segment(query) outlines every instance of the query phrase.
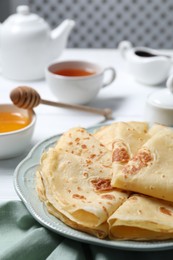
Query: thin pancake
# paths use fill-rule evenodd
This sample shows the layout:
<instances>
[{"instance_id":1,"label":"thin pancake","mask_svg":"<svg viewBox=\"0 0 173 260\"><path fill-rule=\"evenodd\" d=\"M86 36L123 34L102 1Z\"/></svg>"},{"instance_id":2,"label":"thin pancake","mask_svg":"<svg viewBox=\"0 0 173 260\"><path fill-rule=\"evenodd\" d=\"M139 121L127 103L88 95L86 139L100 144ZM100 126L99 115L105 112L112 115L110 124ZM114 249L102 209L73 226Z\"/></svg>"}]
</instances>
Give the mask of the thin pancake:
<instances>
[{"instance_id":1,"label":"thin pancake","mask_svg":"<svg viewBox=\"0 0 173 260\"><path fill-rule=\"evenodd\" d=\"M133 121L131 122L116 122L110 125L104 126L100 128L94 133L94 137L100 141L102 143L111 151L112 151L112 145L116 139L120 139L126 141L130 140L125 140L128 136L130 137L132 131L134 131L140 134L144 135L147 133L148 129L148 124L145 122L137 122ZM132 133L132 139L134 135Z\"/></svg>"},{"instance_id":2,"label":"thin pancake","mask_svg":"<svg viewBox=\"0 0 173 260\"><path fill-rule=\"evenodd\" d=\"M136 240L147 240L168 239L173 238L173 204L165 201L149 197L142 195L135 194L125 201L108 220L110 227L110 239L120 239L125 240L129 239Z\"/></svg>"},{"instance_id":3,"label":"thin pancake","mask_svg":"<svg viewBox=\"0 0 173 260\"><path fill-rule=\"evenodd\" d=\"M106 222L97 227L92 229L90 228L85 227L74 222L69 219L64 215L57 210L56 209L47 199L43 182L43 178L41 176L39 171L38 170L36 177L36 181L37 185L36 186L39 197L42 202L44 202L49 213L53 215L59 219L67 225L77 230L80 230L84 232L88 233L97 237L101 239L105 238L108 234L108 223Z\"/></svg>"},{"instance_id":4,"label":"thin pancake","mask_svg":"<svg viewBox=\"0 0 173 260\"><path fill-rule=\"evenodd\" d=\"M123 122L118 122L117 125L116 133L115 138L112 144L112 167L113 175L111 184L113 186L117 185L115 183L117 172L121 171L125 164L129 163L128 162L134 155L138 150L150 137L150 136L147 131L147 125L146 123L138 122L131 122L127 123Z\"/></svg>"},{"instance_id":5,"label":"thin pancake","mask_svg":"<svg viewBox=\"0 0 173 260\"><path fill-rule=\"evenodd\" d=\"M166 129L164 128L168 128L166 126L159 124L155 124L157 123L153 124L153 126L149 129L148 133L152 136L156 134L160 131Z\"/></svg>"},{"instance_id":6,"label":"thin pancake","mask_svg":"<svg viewBox=\"0 0 173 260\"><path fill-rule=\"evenodd\" d=\"M88 160L88 161L92 161L93 163L98 162L105 166L110 167L112 166L111 153L108 149L91 134L86 131L85 129L81 128L72 128L61 136L56 145L55 148L58 151L70 153L80 156L82 156Z\"/></svg>"},{"instance_id":7,"label":"thin pancake","mask_svg":"<svg viewBox=\"0 0 173 260\"><path fill-rule=\"evenodd\" d=\"M168 128L164 128L156 134L151 137L139 150L137 154L119 171L114 175L114 186L120 188L137 192L173 202L173 146L173 130Z\"/></svg>"},{"instance_id":8,"label":"thin pancake","mask_svg":"<svg viewBox=\"0 0 173 260\"><path fill-rule=\"evenodd\" d=\"M111 187L110 183L111 177L110 169L108 167L104 167L98 163L92 164L86 162L87 160L81 157L69 153L59 152L53 148L46 152L42 155L41 165L37 177L41 174L41 178L37 181L37 190L40 194L41 199L44 201L45 197L55 209L68 219L78 225L93 229L95 229L105 223L107 219L124 201L128 196L128 194ZM45 192L43 192L42 182L44 186Z\"/></svg>"}]
</instances>

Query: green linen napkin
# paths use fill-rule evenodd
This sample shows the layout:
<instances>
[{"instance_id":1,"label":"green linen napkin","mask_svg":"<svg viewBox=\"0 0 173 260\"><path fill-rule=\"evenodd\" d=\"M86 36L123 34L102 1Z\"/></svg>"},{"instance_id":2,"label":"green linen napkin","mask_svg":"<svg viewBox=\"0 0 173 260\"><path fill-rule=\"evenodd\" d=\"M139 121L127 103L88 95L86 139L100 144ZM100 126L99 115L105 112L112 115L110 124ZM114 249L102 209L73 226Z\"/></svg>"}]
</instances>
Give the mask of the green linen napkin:
<instances>
[{"instance_id":1,"label":"green linen napkin","mask_svg":"<svg viewBox=\"0 0 173 260\"><path fill-rule=\"evenodd\" d=\"M44 259L56 248L57 244L61 242L62 238L50 232L46 229L39 225L28 212L20 200L16 202L11 202L5 203L0 205L0 259L14 259L18 260L31 259Z\"/></svg>"},{"instance_id":2,"label":"green linen napkin","mask_svg":"<svg viewBox=\"0 0 173 260\"><path fill-rule=\"evenodd\" d=\"M59 235L54 233L43 227L33 218L25 207L22 202L18 201L13 201L11 202L1 203L0 206L0 260L40 260L44 259L52 260L56 259L61 260L87 260L89 255L85 248L84 244L65 238Z\"/></svg>"},{"instance_id":3,"label":"green linen napkin","mask_svg":"<svg viewBox=\"0 0 173 260\"><path fill-rule=\"evenodd\" d=\"M74 260L114 260L112 259L121 260L127 259L140 260L146 260L155 259L160 260L164 258L164 260L173 260L173 251L151 252L131 252L107 248L94 245L90 245L69 239L61 236L41 226L30 214L21 201L13 201L0 204L0 260Z\"/></svg>"}]
</instances>

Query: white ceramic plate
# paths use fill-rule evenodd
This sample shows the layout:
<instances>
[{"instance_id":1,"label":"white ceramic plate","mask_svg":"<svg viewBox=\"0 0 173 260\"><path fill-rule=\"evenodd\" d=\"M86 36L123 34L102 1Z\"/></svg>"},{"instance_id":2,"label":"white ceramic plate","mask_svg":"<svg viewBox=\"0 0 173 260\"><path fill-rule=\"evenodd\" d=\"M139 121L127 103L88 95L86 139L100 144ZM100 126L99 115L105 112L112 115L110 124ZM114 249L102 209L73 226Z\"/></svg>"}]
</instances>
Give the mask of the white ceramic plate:
<instances>
[{"instance_id":1,"label":"white ceramic plate","mask_svg":"<svg viewBox=\"0 0 173 260\"><path fill-rule=\"evenodd\" d=\"M34 218L44 226L57 233L61 235L78 241L85 242L92 244L96 244L101 246L115 248L130 250L139 251L151 251L173 249L173 240L165 241L154 241L150 242L134 241L111 241L107 239L101 240L85 233L75 230L67 226L59 220L53 216L48 213L43 203L39 199L36 192L35 187L35 173L40 161L40 157L44 150L54 145L60 135L57 135L45 140L41 142L33 148L26 158L19 164L15 170L14 177L14 184L16 191ZM88 128L88 132L92 132L99 127Z\"/></svg>"}]
</instances>

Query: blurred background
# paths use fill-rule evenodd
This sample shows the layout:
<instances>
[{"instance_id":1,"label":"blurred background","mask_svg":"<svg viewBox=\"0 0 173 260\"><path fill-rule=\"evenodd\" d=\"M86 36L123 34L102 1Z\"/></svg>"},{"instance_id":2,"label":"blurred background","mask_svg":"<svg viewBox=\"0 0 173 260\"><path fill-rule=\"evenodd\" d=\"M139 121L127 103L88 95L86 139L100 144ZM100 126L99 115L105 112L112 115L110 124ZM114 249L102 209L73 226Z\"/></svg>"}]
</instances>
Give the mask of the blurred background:
<instances>
[{"instance_id":1,"label":"blurred background","mask_svg":"<svg viewBox=\"0 0 173 260\"><path fill-rule=\"evenodd\" d=\"M28 4L32 11L43 17L49 24L53 28L65 19L70 18L75 20L77 24L69 38L68 47L73 48L116 48L121 40L129 40L136 46L142 45L153 48L168 49L173 49L173 0L91 0L10 0L0 0L0 21L2 22L11 14L15 12L17 6L21 4Z\"/></svg>"}]
</instances>

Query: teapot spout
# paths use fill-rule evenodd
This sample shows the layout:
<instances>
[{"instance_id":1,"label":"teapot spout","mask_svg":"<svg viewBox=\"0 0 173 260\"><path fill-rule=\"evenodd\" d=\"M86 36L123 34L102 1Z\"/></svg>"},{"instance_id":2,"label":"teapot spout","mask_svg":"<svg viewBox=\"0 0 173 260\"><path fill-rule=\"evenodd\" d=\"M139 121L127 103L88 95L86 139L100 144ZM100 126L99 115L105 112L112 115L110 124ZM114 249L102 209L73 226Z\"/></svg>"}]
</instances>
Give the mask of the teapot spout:
<instances>
[{"instance_id":1,"label":"teapot spout","mask_svg":"<svg viewBox=\"0 0 173 260\"><path fill-rule=\"evenodd\" d=\"M68 19L64 21L59 25L59 26L51 31L52 45L52 53L55 59L56 58L61 54L61 53L66 46L67 40L70 32L74 26L76 21Z\"/></svg>"}]
</instances>

